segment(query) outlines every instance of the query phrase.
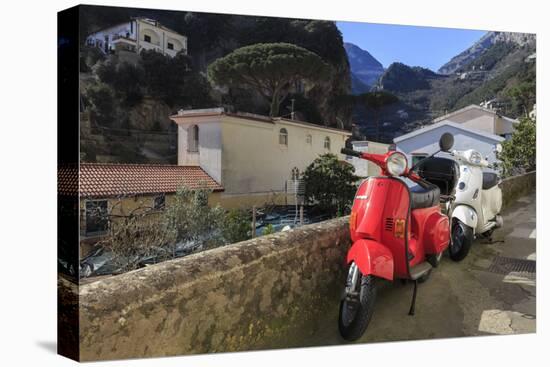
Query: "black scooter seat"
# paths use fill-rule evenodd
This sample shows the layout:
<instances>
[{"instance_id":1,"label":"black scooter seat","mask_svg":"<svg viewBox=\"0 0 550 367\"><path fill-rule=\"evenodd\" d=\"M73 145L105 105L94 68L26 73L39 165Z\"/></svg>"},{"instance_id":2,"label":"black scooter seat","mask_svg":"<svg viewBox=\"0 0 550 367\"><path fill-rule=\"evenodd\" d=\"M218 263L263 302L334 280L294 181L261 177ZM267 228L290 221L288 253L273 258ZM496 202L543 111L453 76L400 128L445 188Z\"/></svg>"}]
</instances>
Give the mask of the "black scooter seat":
<instances>
[{"instance_id":1,"label":"black scooter seat","mask_svg":"<svg viewBox=\"0 0 550 367\"><path fill-rule=\"evenodd\" d=\"M417 184L410 188L411 200L411 209L429 208L434 206L439 205L440 195L440 189L436 185L427 188Z\"/></svg>"},{"instance_id":2,"label":"black scooter seat","mask_svg":"<svg viewBox=\"0 0 550 367\"><path fill-rule=\"evenodd\" d=\"M482 187L483 190L487 190L497 185L499 180L499 176L495 173L489 172L483 172L483 176Z\"/></svg>"}]
</instances>

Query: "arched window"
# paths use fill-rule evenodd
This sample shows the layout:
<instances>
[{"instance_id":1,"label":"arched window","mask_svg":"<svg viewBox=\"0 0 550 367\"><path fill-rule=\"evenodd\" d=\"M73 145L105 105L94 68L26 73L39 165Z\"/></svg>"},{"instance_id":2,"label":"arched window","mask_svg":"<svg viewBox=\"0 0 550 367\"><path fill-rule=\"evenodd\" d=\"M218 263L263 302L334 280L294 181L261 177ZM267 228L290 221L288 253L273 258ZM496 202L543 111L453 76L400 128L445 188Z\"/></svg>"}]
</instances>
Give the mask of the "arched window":
<instances>
[{"instance_id":1,"label":"arched window","mask_svg":"<svg viewBox=\"0 0 550 367\"><path fill-rule=\"evenodd\" d=\"M306 137L306 142L308 145L312 145L312 136L309 134L307 134Z\"/></svg>"},{"instance_id":2,"label":"arched window","mask_svg":"<svg viewBox=\"0 0 550 367\"><path fill-rule=\"evenodd\" d=\"M286 129L285 128L281 128L279 134L279 144L287 146L288 144L288 133Z\"/></svg>"},{"instance_id":3,"label":"arched window","mask_svg":"<svg viewBox=\"0 0 550 367\"><path fill-rule=\"evenodd\" d=\"M196 125L191 125L188 131L188 151L191 152L198 152L199 148L199 127Z\"/></svg>"},{"instance_id":4,"label":"arched window","mask_svg":"<svg viewBox=\"0 0 550 367\"><path fill-rule=\"evenodd\" d=\"M330 139L329 137L325 137L324 142L324 148L328 150L332 149L331 148L331 144Z\"/></svg>"}]
</instances>

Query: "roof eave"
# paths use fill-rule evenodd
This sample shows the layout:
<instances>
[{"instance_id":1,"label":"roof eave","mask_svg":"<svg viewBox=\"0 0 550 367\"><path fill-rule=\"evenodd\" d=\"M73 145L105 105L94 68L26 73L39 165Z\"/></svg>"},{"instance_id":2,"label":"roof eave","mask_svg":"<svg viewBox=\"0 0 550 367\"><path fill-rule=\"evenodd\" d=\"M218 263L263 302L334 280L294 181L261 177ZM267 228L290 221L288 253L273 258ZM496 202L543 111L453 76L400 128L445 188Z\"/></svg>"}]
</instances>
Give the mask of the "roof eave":
<instances>
[{"instance_id":1,"label":"roof eave","mask_svg":"<svg viewBox=\"0 0 550 367\"><path fill-rule=\"evenodd\" d=\"M460 124L447 120L445 120L416 130L410 133L401 136L394 139L394 143L398 143L438 128L442 126L450 126L456 128L460 130L465 131L472 133L476 135L485 137L489 139L495 140L500 142L506 139L498 135L475 130L466 128Z\"/></svg>"}]
</instances>

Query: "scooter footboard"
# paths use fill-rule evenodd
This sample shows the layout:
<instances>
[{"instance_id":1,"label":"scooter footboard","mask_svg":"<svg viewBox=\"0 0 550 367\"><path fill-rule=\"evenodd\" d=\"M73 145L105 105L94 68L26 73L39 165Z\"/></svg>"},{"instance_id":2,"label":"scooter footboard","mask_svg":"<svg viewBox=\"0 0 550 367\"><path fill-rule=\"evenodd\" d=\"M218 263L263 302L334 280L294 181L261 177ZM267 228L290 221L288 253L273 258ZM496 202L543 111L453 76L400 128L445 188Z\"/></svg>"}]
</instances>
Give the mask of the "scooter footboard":
<instances>
[{"instance_id":1,"label":"scooter footboard","mask_svg":"<svg viewBox=\"0 0 550 367\"><path fill-rule=\"evenodd\" d=\"M363 275L372 275L389 280L393 280L394 276L394 262L392 253L387 247L374 240L360 239L354 243L348 252L347 259L348 264L353 261L356 264Z\"/></svg>"}]
</instances>

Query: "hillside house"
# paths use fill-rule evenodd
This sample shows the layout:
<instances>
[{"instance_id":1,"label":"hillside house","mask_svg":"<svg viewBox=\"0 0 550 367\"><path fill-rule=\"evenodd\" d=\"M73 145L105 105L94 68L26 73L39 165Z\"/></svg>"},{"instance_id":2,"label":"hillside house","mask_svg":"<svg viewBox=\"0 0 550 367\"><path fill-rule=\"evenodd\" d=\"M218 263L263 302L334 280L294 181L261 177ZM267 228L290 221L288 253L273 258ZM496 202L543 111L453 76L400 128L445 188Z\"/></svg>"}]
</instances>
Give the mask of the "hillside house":
<instances>
[{"instance_id":1,"label":"hillside house","mask_svg":"<svg viewBox=\"0 0 550 367\"><path fill-rule=\"evenodd\" d=\"M454 137L454 144L453 149L460 150L475 149L491 164L497 162L495 151L496 145L503 142L505 138L501 136L478 129L469 128L468 124L462 124L448 120L444 120L434 124L423 127L412 132L401 136L394 139L397 150L403 152L407 156L410 168L420 160L439 150L439 140L442 134L446 132L451 133Z\"/></svg>"},{"instance_id":2,"label":"hillside house","mask_svg":"<svg viewBox=\"0 0 550 367\"><path fill-rule=\"evenodd\" d=\"M233 207L259 205L270 202L284 204L290 200L288 184L297 171L302 173L314 159L325 153L332 153L344 160L340 150L351 135L348 131L285 118L274 118L252 114L227 112L222 108L197 110L182 110L170 117L178 126L178 164L184 166L198 166L224 187L224 191L214 198L224 207Z\"/></svg>"},{"instance_id":3,"label":"hillside house","mask_svg":"<svg viewBox=\"0 0 550 367\"><path fill-rule=\"evenodd\" d=\"M473 104L434 119L434 124L443 121L450 121L464 126L465 127L470 129L483 131L487 133L497 135L508 139L514 131L514 125L518 123L518 120L507 117L500 114L495 110L486 108Z\"/></svg>"},{"instance_id":4,"label":"hillside house","mask_svg":"<svg viewBox=\"0 0 550 367\"><path fill-rule=\"evenodd\" d=\"M213 197L223 191L223 187L198 166L186 166L143 164L91 163L81 163L78 171L73 168L59 168L58 173L59 196L79 195L80 237L80 254L81 258L87 255L93 248L95 243L107 234L107 222L105 219L108 212L112 217L126 216L134 210L141 210L153 214L164 209L165 205L168 206L179 186L184 186L190 189L195 189L204 187L213 190Z\"/></svg>"},{"instance_id":5,"label":"hillside house","mask_svg":"<svg viewBox=\"0 0 550 367\"><path fill-rule=\"evenodd\" d=\"M105 53L129 52L138 54L143 50L154 50L168 56L174 57L180 51L187 54L187 37L162 25L156 20L141 17L139 18L133 18L129 21L108 27L97 31L87 36L86 41L86 45L92 47L97 47Z\"/></svg>"}]
</instances>

